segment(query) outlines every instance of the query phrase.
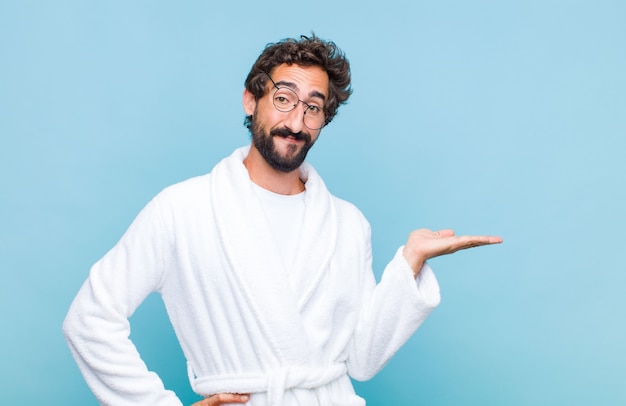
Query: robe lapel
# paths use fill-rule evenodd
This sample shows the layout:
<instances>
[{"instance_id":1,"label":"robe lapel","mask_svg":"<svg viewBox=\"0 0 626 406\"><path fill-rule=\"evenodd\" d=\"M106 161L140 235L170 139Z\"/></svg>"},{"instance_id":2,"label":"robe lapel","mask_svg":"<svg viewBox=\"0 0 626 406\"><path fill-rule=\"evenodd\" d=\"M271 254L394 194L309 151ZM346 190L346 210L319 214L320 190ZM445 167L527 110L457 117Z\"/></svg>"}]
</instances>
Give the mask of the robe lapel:
<instances>
[{"instance_id":1,"label":"robe lapel","mask_svg":"<svg viewBox=\"0 0 626 406\"><path fill-rule=\"evenodd\" d=\"M322 277L328 270L336 246L337 232L337 214L331 196L321 178L313 168L305 162L301 167L301 176L306 185L305 206L305 214L294 267L287 272L299 272L300 287L296 290L301 294L297 299L299 312L303 309L317 288Z\"/></svg>"},{"instance_id":2,"label":"robe lapel","mask_svg":"<svg viewBox=\"0 0 626 406\"><path fill-rule=\"evenodd\" d=\"M248 151L247 147L238 149L230 156L218 164L211 173L211 199L213 207L214 218L225 254L242 291L261 328L279 360L284 363L300 365L308 362L312 355L312 350L298 308L296 299L285 277L285 273L278 248L270 236L270 230L265 216L255 194L243 161Z\"/></svg>"}]
</instances>

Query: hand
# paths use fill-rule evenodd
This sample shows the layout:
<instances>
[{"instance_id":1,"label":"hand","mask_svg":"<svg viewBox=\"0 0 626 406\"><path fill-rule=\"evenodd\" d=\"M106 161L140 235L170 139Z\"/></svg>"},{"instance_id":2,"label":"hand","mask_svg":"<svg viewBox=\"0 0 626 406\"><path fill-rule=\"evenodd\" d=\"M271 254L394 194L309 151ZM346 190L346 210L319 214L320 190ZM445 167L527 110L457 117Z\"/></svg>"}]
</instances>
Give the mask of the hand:
<instances>
[{"instance_id":1,"label":"hand","mask_svg":"<svg viewBox=\"0 0 626 406\"><path fill-rule=\"evenodd\" d=\"M246 394L238 394L224 393L220 393L207 397L200 401L193 404L192 406L217 406L227 404L239 403L241 404L245 403L249 400L250 396Z\"/></svg>"},{"instance_id":2,"label":"hand","mask_svg":"<svg viewBox=\"0 0 626 406\"><path fill-rule=\"evenodd\" d=\"M403 255L417 276L425 261L431 258L439 256L453 253L460 250L486 245L502 243L502 238L494 236L455 236L453 230L447 230L433 231L426 229L420 229L412 232L409 237L403 251Z\"/></svg>"}]
</instances>

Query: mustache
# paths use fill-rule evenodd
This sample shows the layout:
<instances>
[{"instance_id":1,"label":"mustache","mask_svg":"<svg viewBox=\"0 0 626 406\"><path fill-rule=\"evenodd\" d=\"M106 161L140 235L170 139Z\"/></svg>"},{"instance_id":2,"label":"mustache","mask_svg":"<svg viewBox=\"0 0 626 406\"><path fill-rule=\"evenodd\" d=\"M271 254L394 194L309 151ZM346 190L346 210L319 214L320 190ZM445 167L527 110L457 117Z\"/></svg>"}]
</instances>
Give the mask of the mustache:
<instances>
[{"instance_id":1,"label":"mustache","mask_svg":"<svg viewBox=\"0 0 626 406\"><path fill-rule=\"evenodd\" d=\"M301 131L302 132L295 133L290 131L286 128L279 128L272 130L270 133L271 136L275 136L288 137L290 136L297 140L303 140L307 142L310 142L311 138L309 134L306 133Z\"/></svg>"}]
</instances>

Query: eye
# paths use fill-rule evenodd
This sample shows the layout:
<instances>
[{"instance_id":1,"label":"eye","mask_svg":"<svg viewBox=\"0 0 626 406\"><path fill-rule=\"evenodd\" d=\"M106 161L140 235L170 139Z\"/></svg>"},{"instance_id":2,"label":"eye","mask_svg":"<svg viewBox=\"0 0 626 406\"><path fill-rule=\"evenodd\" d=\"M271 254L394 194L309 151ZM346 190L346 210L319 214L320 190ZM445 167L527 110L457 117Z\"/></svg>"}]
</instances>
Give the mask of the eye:
<instances>
[{"instance_id":1,"label":"eye","mask_svg":"<svg viewBox=\"0 0 626 406\"><path fill-rule=\"evenodd\" d=\"M297 95L290 90L285 88L278 88L274 95L274 104L279 108L292 109L296 105L298 100Z\"/></svg>"},{"instance_id":2,"label":"eye","mask_svg":"<svg viewBox=\"0 0 626 406\"><path fill-rule=\"evenodd\" d=\"M307 113L313 115L317 115L321 113L322 111L322 109L318 106L313 105L309 105L307 109Z\"/></svg>"},{"instance_id":3,"label":"eye","mask_svg":"<svg viewBox=\"0 0 626 406\"><path fill-rule=\"evenodd\" d=\"M280 104L278 105L286 106L291 104L290 100L286 97L285 96L277 95L274 99L275 103Z\"/></svg>"}]
</instances>

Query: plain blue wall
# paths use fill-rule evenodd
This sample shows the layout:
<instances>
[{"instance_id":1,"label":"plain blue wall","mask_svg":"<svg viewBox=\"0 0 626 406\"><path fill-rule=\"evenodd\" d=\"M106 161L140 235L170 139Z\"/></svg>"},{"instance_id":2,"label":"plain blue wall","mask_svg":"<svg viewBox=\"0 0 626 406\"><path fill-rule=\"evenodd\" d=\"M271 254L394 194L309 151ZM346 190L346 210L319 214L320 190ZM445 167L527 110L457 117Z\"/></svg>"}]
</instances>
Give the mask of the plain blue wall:
<instances>
[{"instance_id":1,"label":"plain blue wall","mask_svg":"<svg viewBox=\"0 0 626 406\"><path fill-rule=\"evenodd\" d=\"M505 244L432 260L442 288L442 305L377 377L356 387L371 405L626 405L626 267L624 263L626 182L626 4L621 1L415 1L219 2L110 1L106 2L0 0L0 360L0 404L96 405L72 359L60 332L65 312L92 265L115 243L144 204L166 185L209 171L218 160L249 140L240 103L245 75L266 43L313 31L343 47L352 63L354 93L309 156L334 193L357 204L371 221L377 276L412 228L454 228L459 233L502 234ZM189 404L196 399L187 383L184 362L158 297L153 296L133 315L133 336L149 365Z\"/></svg>"}]
</instances>

